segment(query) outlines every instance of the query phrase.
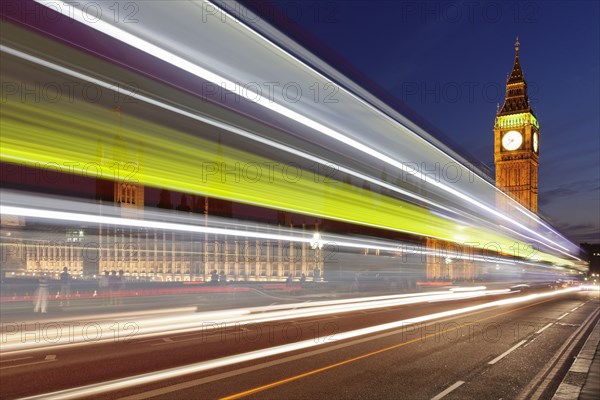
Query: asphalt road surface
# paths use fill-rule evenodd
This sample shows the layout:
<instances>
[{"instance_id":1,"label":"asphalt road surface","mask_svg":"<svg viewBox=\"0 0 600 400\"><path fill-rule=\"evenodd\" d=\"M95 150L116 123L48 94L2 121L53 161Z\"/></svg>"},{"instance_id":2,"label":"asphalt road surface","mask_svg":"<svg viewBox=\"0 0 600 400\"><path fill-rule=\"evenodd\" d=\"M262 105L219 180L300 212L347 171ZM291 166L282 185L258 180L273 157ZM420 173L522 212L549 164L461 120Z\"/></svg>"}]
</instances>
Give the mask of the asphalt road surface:
<instances>
[{"instance_id":1,"label":"asphalt road surface","mask_svg":"<svg viewBox=\"0 0 600 400\"><path fill-rule=\"evenodd\" d=\"M56 345L45 326L4 327L3 343L8 330L40 345L15 351L4 346L0 360L1 398L19 398L38 395L42 398L56 397L65 398L116 398L203 399L226 398L283 399L449 399L518 398L538 390L544 398L549 396L560 382L560 374L549 381L544 374L570 342L599 316L598 292L575 291L564 293L545 291L536 296L521 293L488 295L483 297L393 305L382 303L363 309L325 309L305 303L297 308L282 305L279 312L276 304L252 311L250 320L225 319L217 313L202 320L200 327L190 328L180 322L202 314L182 310L153 334L142 333L136 316L115 318L112 324L109 315L96 322L77 320L62 321L62 339L86 324L88 341ZM98 326L109 327L111 340L95 342Z\"/></svg>"}]
</instances>

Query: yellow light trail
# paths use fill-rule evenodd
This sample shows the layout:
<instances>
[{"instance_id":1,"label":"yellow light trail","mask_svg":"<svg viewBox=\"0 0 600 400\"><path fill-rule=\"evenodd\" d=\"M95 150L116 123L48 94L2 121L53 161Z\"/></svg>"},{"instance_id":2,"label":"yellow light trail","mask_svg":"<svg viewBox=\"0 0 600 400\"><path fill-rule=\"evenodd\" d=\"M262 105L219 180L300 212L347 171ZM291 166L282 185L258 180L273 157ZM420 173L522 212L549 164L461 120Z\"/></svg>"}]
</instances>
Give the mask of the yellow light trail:
<instances>
[{"instance_id":1,"label":"yellow light trail","mask_svg":"<svg viewBox=\"0 0 600 400\"><path fill-rule=\"evenodd\" d=\"M76 100L70 101L31 103L18 101L18 95L5 100L1 111L2 133L0 140L2 161L35 166L69 165L73 173L107 179L127 179L133 183L211 197L368 226L439 238L456 243L457 224L434 214L426 209L336 180L315 179L314 172L297 169L290 173L288 165L131 116L124 117L120 128L106 109L96 104ZM514 246L528 246L509 237L480 229L468 227L461 231L461 242L480 249L495 249L489 245L499 246L502 253L510 254ZM254 174L237 181L230 176L214 173L213 168L229 168L236 166L269 166L269 172L256 179ZM539 260L565 265L571 262L549 254L538 253ZM129 170L127 176L115 176L115 165L140 166Z\"/></svg>"},{"instance_id":2,"label":"yellow light trail","mask_svg":"<svg viewBox=\"0 0 600 400\"><path fill-rule=\"evenodd\" d=\"M92 23L89 14L84 10L80 13L64 12L69 7L64 8L60 7L58 11L91 28L99 31L198 77L218 85L230 92L283 116L299 123L335 140L398 169L398 170L411 173L412 169L402 162L402 158L391 156L377 148L365 144L365 140L357 140L342 129L319 122L319 118L313 118L311 113L302 112L295 107L257 95L254 91L241 87L217 68L198 59L190 58L188 54L183 56L176 50L182 50L174 43L185 42L184 38L175 38L174 42L158 43L156 39L162 38L162 34L154 34L150 40L145 33L137 31L133 25L117 27L108 20L96 19ZM425 173L421 178L423 182L439 189L462 201L495 217L519 228L540 239L549 247L579 261L577 257L570 254L568 248L521 222L470 195L461 190L434 179L429 179ZM249 34L263 46L267 46L286 58L293 65L311 69L305 64L249 27L237 21L235 28L242 26L242 34L235 35L237 41L243 40L247 49L254 48L255 43L246 40ZM518 211L529 219L540 220L522 207ZM56 2L44 0L35 0L39 3L50 7ZM216 27L233 26L222 21L219 25L209 28L214 34ZM224 11L208 0L202 2L224 13ZM440 154L442 150L429 144L426 148ZM212 53L207 58L221 59L222 55ZM284 70L291 73L289 65L285 64ZM352 112L342 117L352 119ZM362 121L354 119L355 123L362 125ZM164 30L156 26L158 31L164 32ZM263 65L263 69L268 69L268 65ZM422 149L423 141L418 144ZM181 21L187 20L187 14ZM370 125L362 129L371 129ZM505 196L495 188L498 194ZM237 70L235 75L241 73ZM232 32L228 31L228 37ZM206 55L202 58L206 61Z\"/></svg>"}]
</instances>

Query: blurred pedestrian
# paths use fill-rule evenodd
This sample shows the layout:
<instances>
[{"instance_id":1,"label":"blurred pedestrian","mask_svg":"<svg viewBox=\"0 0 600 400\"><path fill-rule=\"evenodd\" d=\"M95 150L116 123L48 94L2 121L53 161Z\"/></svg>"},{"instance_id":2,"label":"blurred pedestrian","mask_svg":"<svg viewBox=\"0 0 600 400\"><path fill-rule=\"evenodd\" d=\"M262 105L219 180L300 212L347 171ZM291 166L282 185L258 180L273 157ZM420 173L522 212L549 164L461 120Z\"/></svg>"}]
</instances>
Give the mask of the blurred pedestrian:
<instances>
[{"instance_id":1,"label":"blurred pedestrian","mask_svg":"<svg viewBox=\"0 0 600 400\"><path fill-rule=\"evenodd\" d=\"M116 304L116 299L118 294L119 282L119 278L116 271L112 269L110 277L109 278L109 294L110 304L112 305Z\"/></svg>"},{"instance_id":2,"label":"blurred pedestrian","mask_svg":"<svg viewBox=\"0 0 600 400\"><path fill-rule=\"evenodd\" d=\"M69 273L67 267L63 267L63 271L60 275L60 279L61 287L60 291L61 301L60 306L63 306L63 303L66 299L66 305L68 306L70 305L71 285L72 276Z\"/></svg>"},{"instance_id":3,"label":"blurred pedestrian","mask_svg":"<svg viewBox=\"0 0 600 400\"><path fill-rule=\"evenodd\" d=\"M227 278L224 271L221 271L220 275L219 276L219 280L220 284L226 284L227 282Z\"/></svg>"},{"instance_id":4,"label":"blurred pedestrian","mask_svg":"<svg viewBox=\"0 0 600 400\"><path fill-rule=\"evenodd\" d=\"M42 311L40 313L47 313L47 306L49 293L48 284L48 280L45 274L40 277L38 284L37 294L36 299L36 303L34 308L34 312Z\"/></svg>"},{"instance_id":5,"label":"blurred pedestrian","mask_svg":"<svg viewBox=\"0 0 600 400\"><path fill-rule=\"evenodd\" d=\"M291 286L293 282L293 276L290 272L290 274L288 274L288 276L286 280L286 284L287 286Z\"/></svg>"},{"instance_id":6,"label":"blurred pedestrian","mask_svg":"<svg viewBox=\"0 0 600 400\"><path fill-rule=\"evenodd\" d=\"M303 284L306 282L306 277L305 273L302 273L300 279L300 284L304 285Z\"/></svg>"},{"instance_id":7,"label":"blurred pedestrian","mask_svg":"<svg viewBox=\"0 0 600 400\"><path fill-rule=\"evenodd\" d=\"M109 298L108 300L109 292L109 271L105 271L103 276L101 276L99 280L99 284L100 296L104 299L103 302L105 305L108 304Z\"/></svg>"},{"instance_id":8,"label":"blurred pedestrian","mask_svg":"<svg viewBox=\"0 0 600 400\"><path fill-rule=\"evenodd\" d=\"M217 270L215 269L211 271L210 283L215 284L215 285L218 284L218 277Z\"/></svg>"}]
</instances>

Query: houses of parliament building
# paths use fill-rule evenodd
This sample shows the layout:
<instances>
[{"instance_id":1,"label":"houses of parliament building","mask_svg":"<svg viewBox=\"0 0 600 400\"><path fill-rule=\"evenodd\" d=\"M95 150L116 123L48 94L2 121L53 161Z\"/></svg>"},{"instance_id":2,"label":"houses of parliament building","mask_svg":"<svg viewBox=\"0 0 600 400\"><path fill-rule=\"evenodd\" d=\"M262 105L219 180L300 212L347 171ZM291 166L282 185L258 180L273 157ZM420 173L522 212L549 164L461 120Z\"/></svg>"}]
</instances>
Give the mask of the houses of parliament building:
<instances>
[{"instance_id":1,"label":"houses of parliament building","mask_svg":"<svg viewBox=\"0 0 600 400\"><path fill-rule=\"evenodd\" d=\"M65 266L74 276L95 277L107 271L123 270L127 277L165 281L208 281L213 271L224 273L227 280L284 281L290 273L298 279L302 274L319 279L323 257L310 248L310 244L279 240L270 240L224 235L202 235L151 228L143 228L101 224L93 227L81 226L70 228L52 226L27 222L22 218L3 219L2 231L46 238L42 240L10 242L10 237L4 239L3 270L17 275L47 274L57 277ZM126 218L140 218L145 208L145 192L159 193L160 201L153 204L164 217L171 215L186 216L196 223L204 224L210 216L228 218L232 216L232 202L200 196L179 195L179 205L171 203L172 193L165 190L160 191L137 184L119 181L97 180L96 185L96 202L108 205ZM300 223L295 226L291 216L278 212L277 216L281 233L296 229L315 231L319 224Z\"/></svg>"}]
</instances>

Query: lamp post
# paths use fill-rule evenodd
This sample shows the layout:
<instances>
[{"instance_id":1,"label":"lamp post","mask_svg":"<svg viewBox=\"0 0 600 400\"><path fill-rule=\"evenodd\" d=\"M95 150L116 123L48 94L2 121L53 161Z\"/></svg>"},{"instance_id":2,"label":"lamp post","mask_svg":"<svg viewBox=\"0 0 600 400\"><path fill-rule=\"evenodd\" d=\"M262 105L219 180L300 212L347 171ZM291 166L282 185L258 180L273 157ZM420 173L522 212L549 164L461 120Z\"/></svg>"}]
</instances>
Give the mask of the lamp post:
<instances>
[{"instance_id":1,"label":"lamp post","mask_svg":"<svg viewBox=\"0 0 600 400\"><path fill-rule=\"evenodd\" d=\"M319 281L321 276L321 269L319 268L320 264L320 252L324 245L320 233L316 232L313 235L310 245L312 249L315 250L315 256L316 268L315 266L313 281Z\"/></svg>"}]
</instances>

